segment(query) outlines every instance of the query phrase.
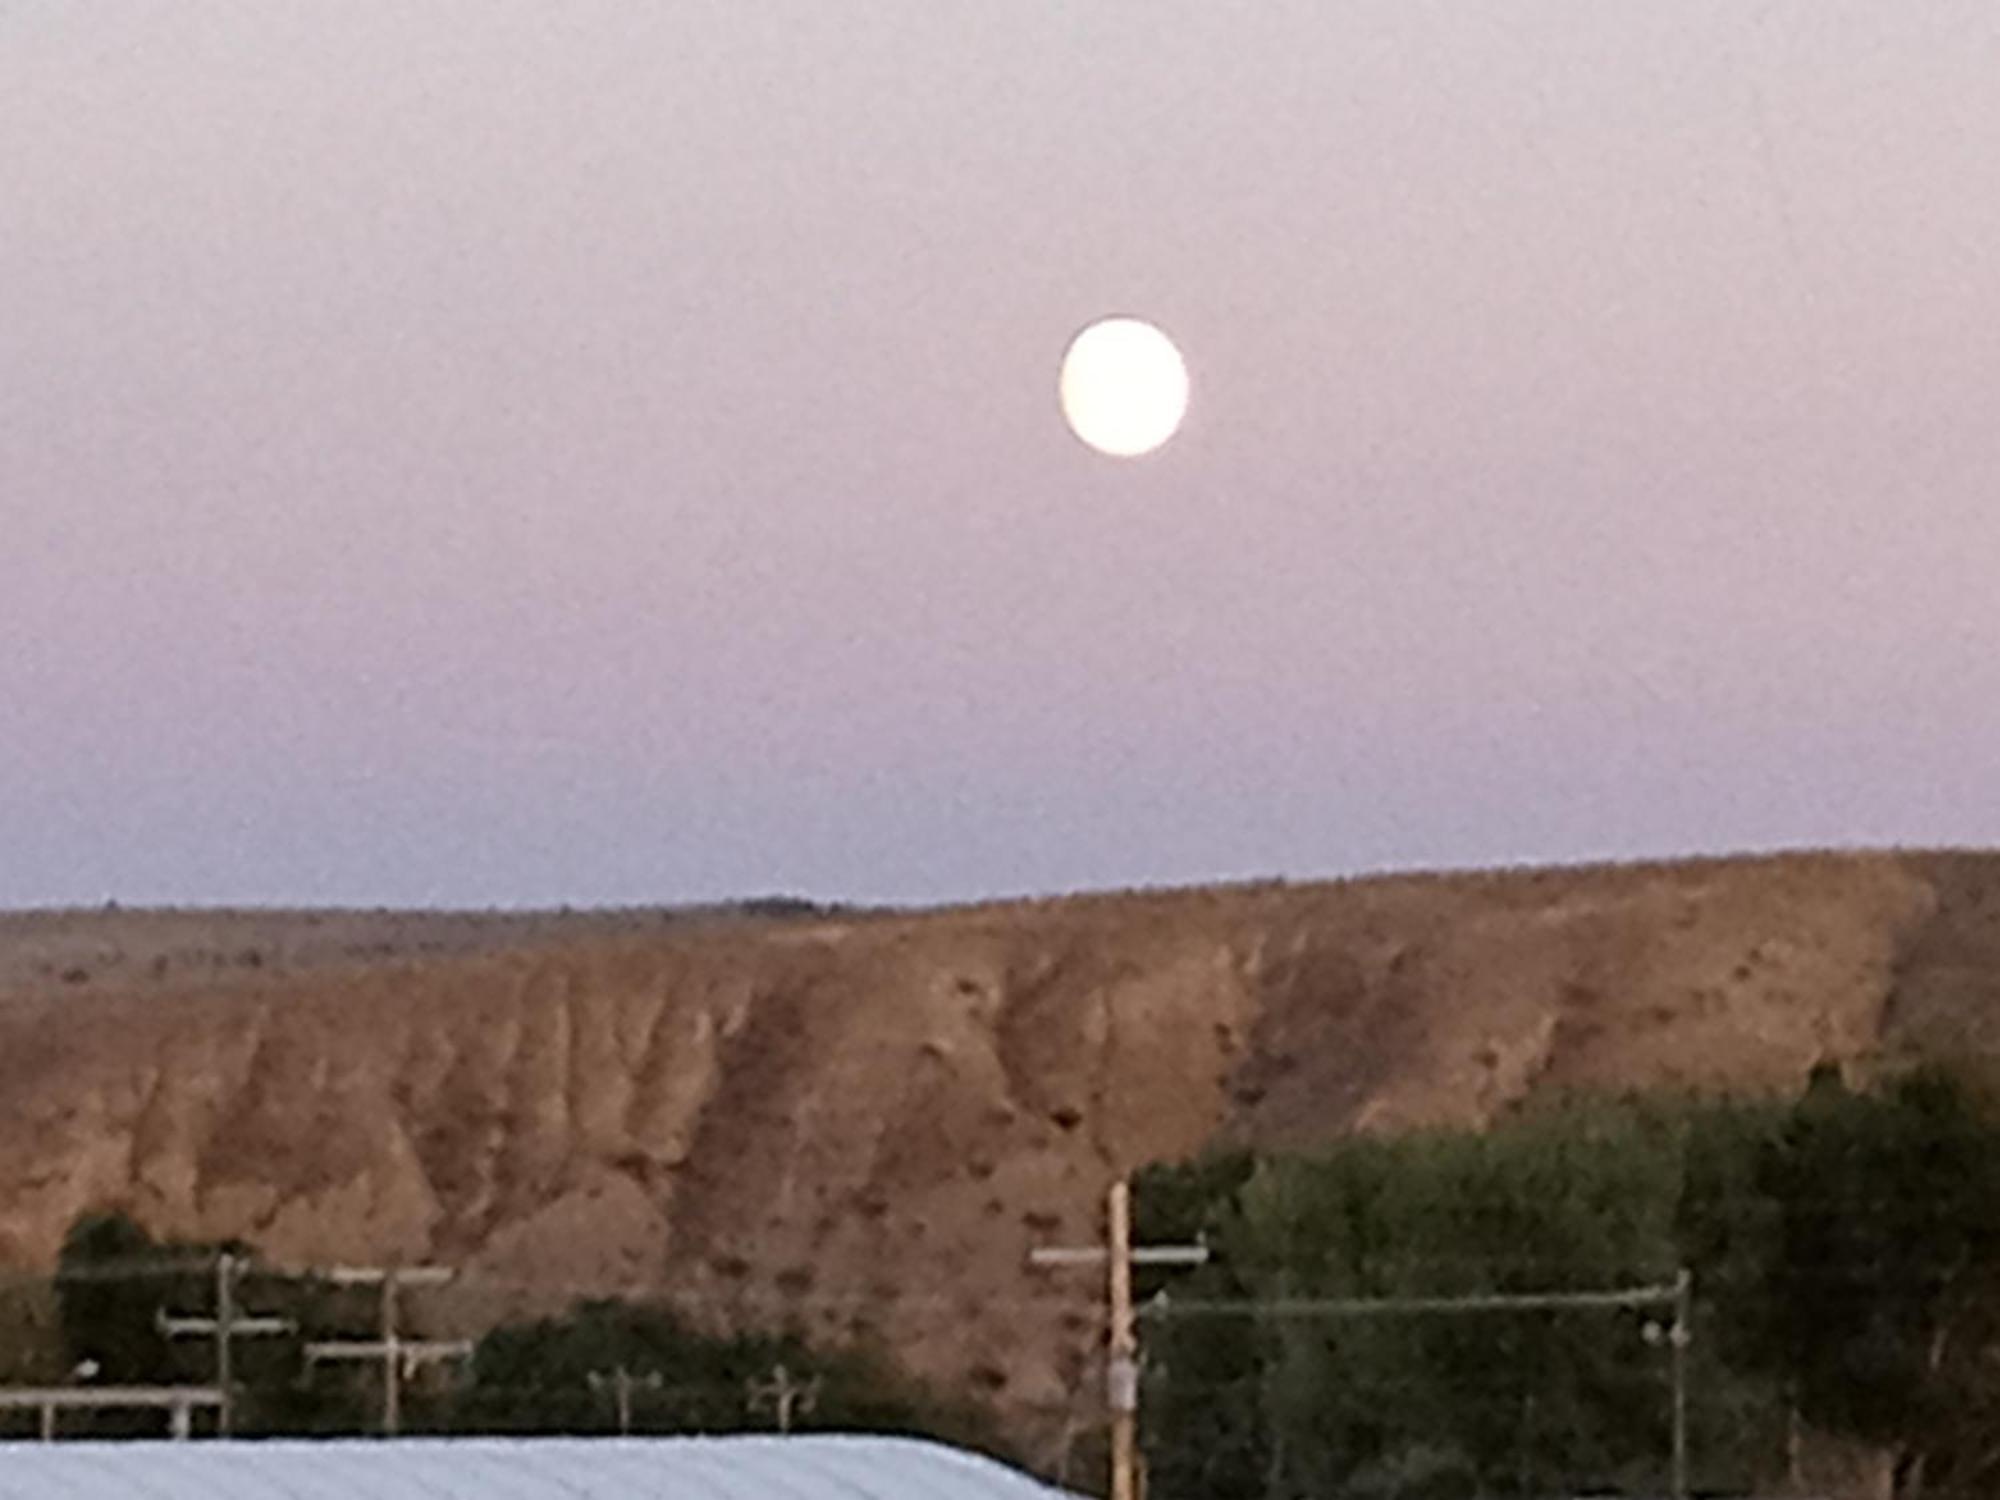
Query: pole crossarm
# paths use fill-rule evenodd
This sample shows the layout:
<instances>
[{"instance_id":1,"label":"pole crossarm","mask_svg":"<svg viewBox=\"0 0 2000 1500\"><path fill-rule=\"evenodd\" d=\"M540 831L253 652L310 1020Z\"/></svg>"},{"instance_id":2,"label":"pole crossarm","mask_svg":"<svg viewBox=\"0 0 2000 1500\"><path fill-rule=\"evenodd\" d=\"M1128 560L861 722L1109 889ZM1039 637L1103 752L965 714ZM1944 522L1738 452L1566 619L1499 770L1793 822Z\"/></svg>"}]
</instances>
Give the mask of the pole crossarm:
<instances>
[{"instance_id":1,"label":"pole crossarm","mask_svg":"<svg viewBox=\"0 0 2000 1500\"><path fill-rule=\"evenodd\" d=\"M1205 1244L1134 1246L1128 1260L1134 1266L1155 1266L1184 1267L1205 1265L1212 1256ZM1091 1267L1105 1264L1109 1258L1109 1251L1103 1246L1050 1246L1031 1249L1028 1255L1029 1265L1038 1268Z\"/></svg>"},{"instance_id":2,"label":"pole crossarm","mask_svg":"<svg viewBox=\"0 0 2000 1500\"><path fill-rule=\"evenodd\" d=\"M209 1317L171 1315L162 1310L156 1316L156 1327L162 1335L169 1338L190 1337L212 1337L225 1328L236 1336L277 1336L297 1332L297 1323L289 1318L259 1316L241 1317L225 1321Z\"/></svg>"},{"instance_id":3,"label":"pole crossarm","mask_svg":"<svg viewBox=\"0 0 2000 1500\"><path fill-rule=\"evenodd\" d=\"M304 1354L309 1362L349 1360L364 1360L380 1362L394 1358L406 1372L420 1365L452 1359L469 1358L475 1350L471 1340L398 1340L391 1341L348 1341L310 1342L304 1345Z\"/></svg>"},{"instance_id":4,"label":"pole crossarm","mask_svg":"<svg viewBox=\"0 0 2000 1500\"><path fill-rule=\"evenodd\" d=\"M209 1386L77 1386L73 1387L0 1387L0 1409L13 1410L52 1407L60 1409L170 1409L178 1407L211 1408L221 1405L221 1391Z\"/></svg>"},{"instance_id":5,"label":"pole crossarm","mask_svg":"<svg viewBox=\"0 0 2000 1500\"><path fill-rule=\"evenodd\" d=\"M182 1442L192 1435L192 1412L198 1408L224 1409L226 1399L224 1391L213 1387L185 1386L128 1386L74 1387L0 1387L0 1410L37 1410L40 1414L40 1437L45 1443L56 1439L56 1418L58 1411L81 1409L154 1409L168 1411L172 1438Z\"/></svg>"}]
</instances>

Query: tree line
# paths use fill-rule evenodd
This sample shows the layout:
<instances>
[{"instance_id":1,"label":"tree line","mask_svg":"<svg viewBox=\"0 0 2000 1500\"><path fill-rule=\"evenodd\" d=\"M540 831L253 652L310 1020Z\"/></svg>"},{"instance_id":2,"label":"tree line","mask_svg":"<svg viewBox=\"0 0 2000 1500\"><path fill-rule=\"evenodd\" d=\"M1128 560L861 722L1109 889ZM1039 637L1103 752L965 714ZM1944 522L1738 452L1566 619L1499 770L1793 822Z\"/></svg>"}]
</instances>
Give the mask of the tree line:
<instances>
[{"instance_id":1,"label":"tree line","mask_svg":"<svg viewBox=\"0 0 2000 1500\"><path fill-rule=\"evenodd\" d=\"M2000 1115L1984 1091L1936 1067L1853 1088L1829 1067L1795 1101L1583 1097L1525 1111L1483 1131L1433 1130L1302 1153L1222 1153L1146 1171L1134 1185L1140 1241L1206 1240L1215 1254L1201 1270L1145 1273L1143 1441L1155 1500L1276 1500L1338 1493L1367 1500L1664 1493L1672 1419L1670 1313L1656 1305L1307 1317L1251 1312L1199 1318L1175 1315L1200 1303L1261 1306L1325 1299L1438 1299L1670 1285L1684 1268L1694 1287L1685 1425L1696 1493L1751 1493L1785 1479L1813 1444L1836 1439L1879 1454L1897 1499L2000 1493ZM659 1305L594 1300L555 1317L494 1327L463 1362L411 1381L404 1429L435 1432L717 1432L817 1428L921 1433L1005 1453L1007 1446L975 1396L920 1387L880 1348L812 1341L797 1331L709 1327ZM167 1337L160 1311L212 1312L214 1256L248 1247L158 1241L123 1214L97 1214L71 1227L55 1283L55 1353L77 1377L107 1384L206 1384L214 1374L210 1342ZM360 1433L376 1427L382 1372L374 1363L311 1366L306 1344L375 1333L374 1292L265 1271L253 1261L240 1293L245 1311L287 1319L295 1335L235 1344L236 1431L248 1435ZM99 1413L64 1419L79 1434L156 1433L156 1416Z\"/></svg>"},{"instance_id":2,"label":"tree line","mask_svg":"<svg viewBox=\"0 0 2000 1500\"><path fill-rule=\"evenodd\" d=\"M831 1346L793 1329L719 1328L700 1324L669 1307L637 1301L586 1298L562 1315L501 1324L476 1341L469 1358L412 1372L403 1396L401 1430L408 1433L565 1434L723 1433L814 1429L921 1434L1004 1452L997 1430L975 1402L944 1398L904 1373L884 1351L862 1341ZM284 1337L241 1337L232 1342L234 1430L239 1436L325 1436L372 1432L380 1426L383 1374L380 1360L314 1365L307 1355L310 1344L376 1337L379 1290L259 1266L247 1246L156 1239L123 1212L79 1217L65 1239L54 1284L54 1354L75 1380L104 1385L208 1385L216 1374L212 1337L169 1338L162 1313L214 1313L216 1256L234 1253L247 1268L236 1294L243 1312L288 1324ZM159 1415L144 1411L75 1413L65 1416L64 1432L80 1436L159 1436Z\"/></svg>"},{"instance_id":3,"label":"tree line","mask_svg":"<svg viewBox=\"0 0 2000 1500\"><path fill-rule=\"evenodd\" d=\"M1202 1235L1217 1253L1201 1272L1152 1279L1148 1330L1144 1438L1156 1497L1458 1497L1665 1492L1672 1408L1669 1312L1648 1305L1359 1315L1176 1317L1174 1307L1330 1299L1426 1299L1670 1285L1684 1267L1696 1292L1686 1368L1686 1426L1696 1493L1747 1493L1783 1480L1813 1442L1840 1441L1877 1454L1895 1496L1993 1494L2000 1474L2000 1124L1989 1098L1944 1070L1925 1067L1862 1089L1823 1067L1795 1102L1748 1102L1693 1098L1575 1099L1525 1112L1482 1132L1446 1130L1352 1141L1312 1154L1222 1154L1148 1172L1135 1187L1142 1236L1165 1241Z\"/></svg>"}]
</instances>

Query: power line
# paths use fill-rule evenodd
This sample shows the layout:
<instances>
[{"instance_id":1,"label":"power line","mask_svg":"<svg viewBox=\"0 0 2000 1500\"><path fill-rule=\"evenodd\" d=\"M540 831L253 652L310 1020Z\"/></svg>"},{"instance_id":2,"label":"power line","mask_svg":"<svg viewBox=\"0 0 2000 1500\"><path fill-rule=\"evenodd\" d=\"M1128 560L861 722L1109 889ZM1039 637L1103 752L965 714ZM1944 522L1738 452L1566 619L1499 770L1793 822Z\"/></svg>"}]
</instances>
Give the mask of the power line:
<instances>
[{"instance_id":1,"label":"power line","mask_svg":"<svg viewBox=\"0 0 2000 1500\"><path fill-rule=\"evenodd\" d=\"M1162 1291L1140 1310L1140 1317L1161 1319L1251 1315L1262 1317L1296 1318L1583 1309L1632 1308L1673 1305L1683 1293L1680 1280L1671 1284L1574 1292L1502 1293L1472 1293L1461 1295L1301 1298L1175 1298Z\"/></svg>"}]
</instances>

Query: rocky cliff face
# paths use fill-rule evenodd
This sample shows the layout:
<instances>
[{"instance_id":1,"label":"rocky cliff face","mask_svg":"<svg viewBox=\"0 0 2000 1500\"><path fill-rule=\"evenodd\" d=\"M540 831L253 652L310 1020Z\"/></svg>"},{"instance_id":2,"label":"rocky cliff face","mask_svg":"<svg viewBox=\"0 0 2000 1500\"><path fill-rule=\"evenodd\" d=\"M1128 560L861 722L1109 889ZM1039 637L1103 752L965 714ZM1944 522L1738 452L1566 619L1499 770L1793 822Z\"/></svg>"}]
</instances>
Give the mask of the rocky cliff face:
<instances>
[{"instance_id":1,"label":"rocky cliff face","mask_svg":"<svg viewBox=\"0 0 2000 1500\"><path fill-rule=\"evenodd\" d=\"M121 1205L162 1234L243 1237L283 1262L445 1260L468 1268L460 1318L559 1305L586 1291L651 1290L719 1318L794 1318L824 1335L879 1332L921 1373L978 1388L1030 1430L1049 1432L1090 1390L1096 1286L1023 1268L1031 1244L1095 1239L1103 1190L1116 1173L1225 1139L1303 1144L1353 1131L1484 1119L1547 1090L1668 1086L1767 1092L1795 1087L1814 1063L1918 1051L1987 1052L2000 1040L2000 856L1820 856L1126 895L845 919L664 924L644 918L508 919L105 914L0 921L0 1262L43 1267L77 1212Z\"/></svg>"}]
</instances>

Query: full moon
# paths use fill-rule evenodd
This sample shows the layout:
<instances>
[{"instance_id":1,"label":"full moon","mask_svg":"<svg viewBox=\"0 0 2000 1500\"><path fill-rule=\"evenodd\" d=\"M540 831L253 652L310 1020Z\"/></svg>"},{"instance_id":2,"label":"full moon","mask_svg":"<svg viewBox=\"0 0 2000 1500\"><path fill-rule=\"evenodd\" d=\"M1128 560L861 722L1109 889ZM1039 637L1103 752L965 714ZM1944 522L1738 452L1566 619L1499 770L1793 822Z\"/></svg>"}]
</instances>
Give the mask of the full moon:
<instances>
[{"instance_id":1,"label":"full moon","mask_svg":"<svg viewBox=\"0 0 2000 1500\"><path fill-rule=\"evenodd\" d=\"M1166 334L1149 322L1127 317L1115 317L1093 322L1074 337L1062 362L1059 383L1060 406L1071 429L1081 441L1100 452L1117 457L1135 457L1155 450L1171 438L1181 425L1188 403L1191 382L1180 351Z\"/></svg>"}]
</instances>

